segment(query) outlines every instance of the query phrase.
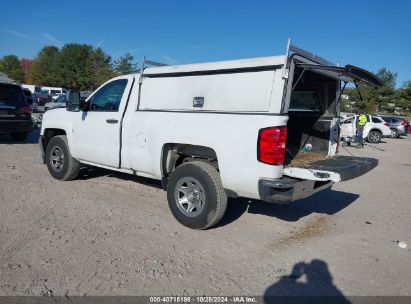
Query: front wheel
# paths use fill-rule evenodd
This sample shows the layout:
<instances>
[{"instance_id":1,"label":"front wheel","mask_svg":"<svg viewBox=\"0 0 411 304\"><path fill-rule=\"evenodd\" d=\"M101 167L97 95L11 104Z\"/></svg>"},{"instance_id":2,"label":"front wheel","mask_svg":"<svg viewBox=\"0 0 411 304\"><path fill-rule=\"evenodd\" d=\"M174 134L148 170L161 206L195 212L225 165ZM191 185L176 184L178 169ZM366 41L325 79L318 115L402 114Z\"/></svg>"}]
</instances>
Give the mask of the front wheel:
<instances>
[{"instance_id":1,"label":"front wheel","mask_svg":"<svg viewBox=\"0 0 411 304\"><path fill-rule=\"evenodd\" d=\"M378 131L370 131L368 135L368 141L372 143L379 143L381 139L382 136L380 132Z\"/></svg>"},{"instance_id":2,"label":"front wheel","mask_svg":"<svg viewBox=\"0 0 411 304\"><path fill-rule=\"evenodd\" d=\"M211 165L205 162L197 161L188 162L178 167L172 174L169 180L167 188L167 196L170 210L176 219L185 226L195 229L205 229L218 223L224 214L227 206L227 197L222 185L220 176L217 170Z\"/></svg>"},{"instance_id":3,"label":"front wheel","mask_svg":"<svg viewBox=\"0 0 411 304\"><path fill-rule=\"evenodd\" d=\"M46 163L49 171L52 176L57 179L65 181L74 179L78 176L80 169L80 163L75 159L71 156L67 142L67 137L63 135L59 135L51 138L47 145L46 152Z\"/></svg>"}]
</instances>

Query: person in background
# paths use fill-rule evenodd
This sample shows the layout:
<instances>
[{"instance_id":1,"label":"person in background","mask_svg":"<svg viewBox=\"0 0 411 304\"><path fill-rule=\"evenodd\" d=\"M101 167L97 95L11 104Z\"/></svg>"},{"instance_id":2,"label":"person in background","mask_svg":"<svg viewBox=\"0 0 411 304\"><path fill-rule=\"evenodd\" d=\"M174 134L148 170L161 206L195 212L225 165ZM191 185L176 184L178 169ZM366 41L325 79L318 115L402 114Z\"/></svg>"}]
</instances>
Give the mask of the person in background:
<instances>
[{"instance_id":1,"label":"person in background","mask_svg":"<svg viewBox=\"0 0 411 304\"><path fill-rule=\"evenodd\" d=\"M356 134L359 139L360 142L362 143L364 140L363 133L365 124L367 123L367 116L362 113L360 113L357 119L357 123Z\"/></svg>"}]
</instances>

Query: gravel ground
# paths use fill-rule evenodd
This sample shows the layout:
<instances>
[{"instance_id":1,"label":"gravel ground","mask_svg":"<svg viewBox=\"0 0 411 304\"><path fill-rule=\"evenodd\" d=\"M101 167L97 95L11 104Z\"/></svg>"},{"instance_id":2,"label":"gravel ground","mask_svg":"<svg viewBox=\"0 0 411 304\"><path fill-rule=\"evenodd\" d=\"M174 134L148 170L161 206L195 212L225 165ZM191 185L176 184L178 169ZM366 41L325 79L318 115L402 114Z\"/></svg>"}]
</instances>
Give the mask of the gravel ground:
<instances>
[{"instance_id":1,"label":"gravel ground","mask_svg":"<svg viewBox=\"0 0 411 304\"><path fill-rule=\"evenodd\" d=\"M411 245L410 195L411 183L411 136L404 139L386 139L376 146L384 152L367 145L362 151L350 147L349 152L357 156L377 157L381 163L372 172L353 180L337 184L333 188L285 206L279 206L243 199L229 199L228 212L217 227L204 231L190 230L177 223L169 212L165 194L157 182L100 169L84 168L78 181L62 182L53 179L41 162L37 140L38 132L33 132L25 144L12 143L5 135L0 138L0 295L42 295L51 290L56 295L285 295L411 295L411 246L401 249L396 241L404 241Z\"/></svg>"}]
</instances>

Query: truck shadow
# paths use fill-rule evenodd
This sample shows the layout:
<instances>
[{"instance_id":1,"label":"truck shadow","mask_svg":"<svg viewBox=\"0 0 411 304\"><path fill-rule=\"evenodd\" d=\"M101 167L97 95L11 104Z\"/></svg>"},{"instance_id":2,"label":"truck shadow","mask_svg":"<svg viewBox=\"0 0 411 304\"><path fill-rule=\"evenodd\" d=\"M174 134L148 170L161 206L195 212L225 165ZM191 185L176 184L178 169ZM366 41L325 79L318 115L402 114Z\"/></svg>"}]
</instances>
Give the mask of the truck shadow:
<instances>
[{"instance_id":1,"label":"truck shadow","mask_svg":"<svg viewBox=\"0 0 411 304\"><path fill-rule=\"evenodd\" d=\"M294 222L313 213L332 215L347 207L357 199L359 198L359 195L330 189L326 189L307 198L295 201L284 205L267 203L262 201L239 198L234 199L230 198L228 201L227 211L225 215L218 225L220 227L231 223L238 219L245 213L259 214L277 218L285 221Z\"/></svg>"},{"instance_id":2,"label":"truck shadow","mask_svg":"<svg viewBox=\"0 0 411 304\"><path fill-rule=\"evenodd\" d=\"M97 178L102 177L112 177L120 179L126 181L130 181L156 188L162 189L161 181L143 177L139 176L132 175L125 173L118 172L102 168L84 165L81 169L80 173L77 179L81 180L85 180Z\"/></svg>"},{"instance_id":3,"label":"truck shadow","mask_svg":"<svg viewBox=\"0 0 411 304\"><path fill-rule=\"evenodd\" d=\"M229 198L226 213L222 219L214 228L225 226L237 220L245 213L258 214L276 218L290 222L294 222L313 213L332 215L342 210L359 198L359 195L330 189L326 189L307 198L295 201L285 205L267 203L262 201L243 198ZM113 171L101 168L90 166L83 166L78 179L85 180L97 178L106 176L134 182L155 188L162 189L161 181L156 180Z\"/></svg>"},{"instance_id":4,"label":"truck shadow","mask_svg":"<svg viewBox=\"0 0 411 304\"><path fill-rule=\"evenodd\" d=\"M270 286L265 290L263 298L265 303L347 303L351 303L333 283L333 278L329 270L326 261L315 259L308 263L300 262L295 264L290 274L282 276L278 282Z\"/></svg>"}]
</instances>

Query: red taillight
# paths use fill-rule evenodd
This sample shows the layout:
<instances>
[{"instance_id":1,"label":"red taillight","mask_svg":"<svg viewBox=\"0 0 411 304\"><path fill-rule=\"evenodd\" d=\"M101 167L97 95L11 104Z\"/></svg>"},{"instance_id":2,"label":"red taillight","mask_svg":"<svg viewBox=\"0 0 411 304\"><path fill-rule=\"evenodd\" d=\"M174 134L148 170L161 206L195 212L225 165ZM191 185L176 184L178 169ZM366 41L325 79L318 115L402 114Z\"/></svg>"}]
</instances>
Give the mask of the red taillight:
<instances>
[{"instance_id":1,"label":"red taillight","mask_svg":"<svg viewBox=\"0 0 411 304\"><path fill-rule=\"evenodd\" d=\"M405 120L403 120L401 124L401 125L406 126L407 125L407 121Z\"/></svg>"},{"instance_id":2,"label":"red taillight","mask_svg":"<svg viewBox=\"0 0 411 304\"><path fill-rule=\"evenodd\" d=\"M282 165L284 162L284 157L286 145L286 141L287 127L272 127L270 128L261 129L259 132L257 151L257 157L258 161L268 164L275 165Z\"/></svg>"},{"instance_id":3,"label":"red taillight","mask_svg":"<svg viewBox=\"0 0 411 304\"><path fill-rule=\"evenodd\" d=\"M32 108L30 107L23 107L19 109L18 112L21 113L31 114L32 112Z\"/></svg>"}]
</instances>

